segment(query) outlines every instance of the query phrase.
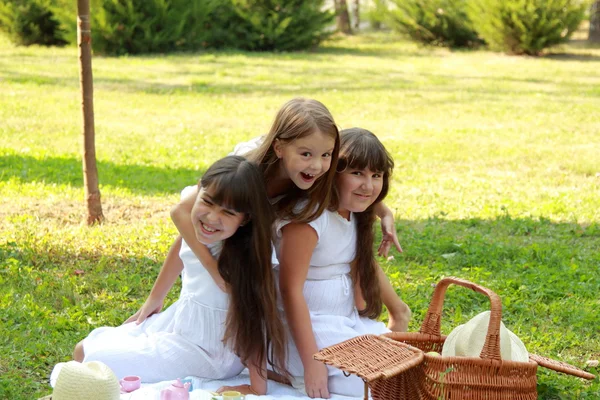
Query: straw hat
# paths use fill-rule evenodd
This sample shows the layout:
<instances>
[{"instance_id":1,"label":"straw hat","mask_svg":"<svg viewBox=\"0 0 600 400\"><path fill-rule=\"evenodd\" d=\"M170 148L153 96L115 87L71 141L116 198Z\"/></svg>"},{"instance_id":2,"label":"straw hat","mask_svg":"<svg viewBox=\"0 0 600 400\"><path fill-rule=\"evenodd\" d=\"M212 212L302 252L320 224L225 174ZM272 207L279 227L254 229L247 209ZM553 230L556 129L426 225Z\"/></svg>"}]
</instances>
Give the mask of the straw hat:
<instances>
[{"instance_id":1,"label":"straw hat","mask_svg":"<svg viewBox=\"0 0 600 400\"><path fill-rule=\"evenodd\" d=\"M71 361L64 364L58 376L52 395L52 400L120 400L120 385L119 381L111 369L105 364L97 361L82 363Z\"/></svg>"},{"instance_id":2,"label":"straw hat","mask_svg":"<svg viewBox=\"0 0 600 400\"><path fill-rule=\"evenodd\" d=\"M452 356L479 357L485 341L488 329L490 318L490 310L477 315L465 324L457 327L449 334L444 343L442 351L442 356ZM506 328L502 321L500 323L500 353L503 360L527 362L530 357L522 341L512 332Z\"/></svg>"}]
</instances>

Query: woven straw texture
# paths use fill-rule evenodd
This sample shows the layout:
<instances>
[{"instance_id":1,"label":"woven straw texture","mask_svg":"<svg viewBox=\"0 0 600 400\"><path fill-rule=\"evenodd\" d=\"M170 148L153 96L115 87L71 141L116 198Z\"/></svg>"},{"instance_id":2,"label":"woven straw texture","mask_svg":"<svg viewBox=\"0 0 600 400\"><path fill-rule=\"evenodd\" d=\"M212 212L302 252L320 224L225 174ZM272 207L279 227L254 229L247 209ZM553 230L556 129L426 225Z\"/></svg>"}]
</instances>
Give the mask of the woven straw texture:
<instances>
[{"instance_id":1,"label":"woven straw texture","mask_svg":"<svg viewBox=\"0 0 600 400\"><path fill-rule=\"evenodd\" d=\"M369 383L373 400L458 400L462 399L477 400L537 400L537 368L539 364L552 369L588 379L594 379L592 375L575 367L539 356L531 355L529 362L503 361L500 355L500 336L501 305L500 298L493 291L468 281L450 277L442 280L437 284L425 319L418 333L391 333L380 336L376 341L370 334L321 350L315 358L350 373L355 373ZM415 348L425 353L434 351L441 354L445 337L440 332L442 310L446 289L451 284L466 287L487 296L490 300L491 314L486 340L479 357L446 357L424 354L421 363L415 355ZM376 360L381 354L385 355L383 361ZM399 344L408 345L403 348Z\"/></svg>"},{"instance_id":2,"label":"woven straw texture","mask_svg":"<svg viewBox=\"0 0 600 400\"><path fill-rule=\"evenodd\" d=\"M52 400L120 400L120 385L118 380L110 368L103 363L99 362L93 362L81 363L74 361L70 361L63 366L58 376L52 396Z\"/></svg>"}]
</instances>

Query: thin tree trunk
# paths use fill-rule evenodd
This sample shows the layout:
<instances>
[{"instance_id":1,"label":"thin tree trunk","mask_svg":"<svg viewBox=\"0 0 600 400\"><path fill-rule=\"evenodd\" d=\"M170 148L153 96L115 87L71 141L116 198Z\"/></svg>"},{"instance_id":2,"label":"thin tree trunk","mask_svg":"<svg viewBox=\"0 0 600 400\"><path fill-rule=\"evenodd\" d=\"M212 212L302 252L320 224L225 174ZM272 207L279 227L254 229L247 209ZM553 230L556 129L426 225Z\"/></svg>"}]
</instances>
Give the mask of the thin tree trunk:
<instances>
[{"instance_id":1,"label":"thin tree trunk","mask_svg":"<svg viewBox=\"0 0 600 400\"><path fill-rule=\"evenodd\" d=\"M102 222L104 218L102 211L101 199L98 182L98 173L96 164L95 147L94 115L93 106L93 81L91 57L90 0L77 0L78 14L78 41L80 68L80 82L82 98L83 130L83 158L82 156L85 197L87 204L87 224L91 225Z\"/></svg>"},{"instance_id":2,"label":"thin tree trunk","mask_svg":"<svg viewBox=\"0 0 600 400\"><path fill-rule=\"evenodd\" d=\"M359 30L360 22L360 0L354 0L353 3L354 28L355 30Z\"/></svg>"},{"instance_id":3,"label":"thin tree trunk","mask_svg":"<svg viewBox=\"0 0 600 400\"><path fill-rule=\"evenodd\" d=\"M347 4L347 0L335 0L335 4L337 19L337 29L341 32L345 34L352 34L352 29L351 29L349 13Z\"/></svg>"},{"instance_id":4,"label":"thin tree trunk","mask_svg":"<svg viewBox=\"0 0 600 400\"><path fill-rule=\"evenodd\" d=\"M590 16L589 37L589 41L596 42L600 42L600 0L596 0L592 5L590 11Z\"/></svg>"}]
</instances>

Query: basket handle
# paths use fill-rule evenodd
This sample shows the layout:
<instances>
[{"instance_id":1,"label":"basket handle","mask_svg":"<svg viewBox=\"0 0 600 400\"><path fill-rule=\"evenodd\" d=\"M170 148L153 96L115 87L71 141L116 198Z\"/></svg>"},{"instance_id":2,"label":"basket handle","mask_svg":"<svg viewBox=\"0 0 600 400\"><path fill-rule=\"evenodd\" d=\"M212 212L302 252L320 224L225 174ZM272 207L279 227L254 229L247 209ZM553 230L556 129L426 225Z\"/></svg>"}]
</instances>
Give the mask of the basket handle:
<instances>
[{"instance_id":1,"label":"basket handle","mask_svg":"<svg viewBox=\"0 0 600 400\"><path fill-rule=\"evenodd\" d=\"M488 297L490 301L491 311L489 324L485 342L480 355L481 359L501 360L500 347L500 325L502 313L502 307L500 297L491 290L479 285L463 279L455 277L446 277L439 281L435 288L430 305L420 330L420 333L441 336L441 321L442 309L446 290L451 283L460 286L471 289Z\"/></svg>"}]
</instances>

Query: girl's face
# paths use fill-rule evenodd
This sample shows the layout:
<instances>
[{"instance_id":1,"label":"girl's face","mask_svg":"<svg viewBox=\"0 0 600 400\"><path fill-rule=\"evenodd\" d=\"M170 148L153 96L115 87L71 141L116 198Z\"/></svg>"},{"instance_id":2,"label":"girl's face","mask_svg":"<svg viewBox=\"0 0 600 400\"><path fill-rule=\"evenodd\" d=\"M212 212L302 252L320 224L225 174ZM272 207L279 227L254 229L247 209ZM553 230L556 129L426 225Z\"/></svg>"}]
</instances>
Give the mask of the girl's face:
<instances>
[{"instance_id":1,"label":"girl's face","mask_svg":"<svg viewBox=\"0 0 600 400\"><path fill-rule=\"evenodd\" d=\"M383 172L373 171L367 168L361 170L348 168L342 172L337 174L336 182L339 195L339 208L338 212L348 219L350 211L356 213L365 211L378 197L383 187Z\"/></svg>"},{"instance_id":2,"label":"girl's face","mask_svg":"<svg viewBox=\"0 0 600 400\"><path fill-rule=\"evenodd\" d=\"M212 198L210 189L200 188L199 192L191 212L192 221L198 241L206 245L221 241L232 236L243 222L246 214L237 212L234 210L222 207L214 202Z\"/></svg>"},{"instance_id":3,"label":"girl's face","mask_svg":"<svg viewBox=\"0 0 600 400\"><path fill-rule=\"evenodd\" d=\"M307 190L314 184L316 180L322 176L329 170L331 163L331 155L335 146L335 139L325 135L319 131L317 131L307 136L285 144L277 139L273 146L277 157L281 159L281 169L285 178L289 178L299 188L303 190Z\"/></svg>"}]
</instances>

